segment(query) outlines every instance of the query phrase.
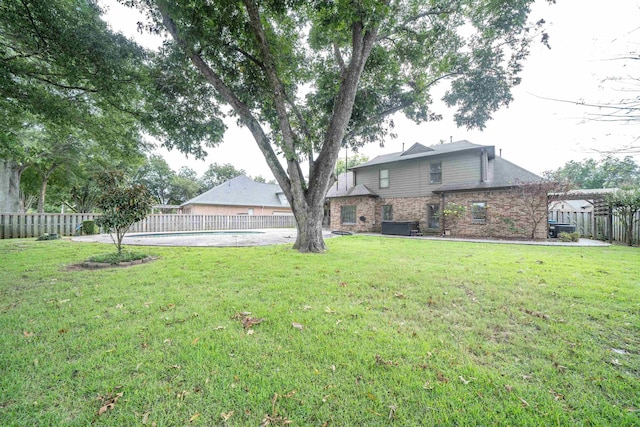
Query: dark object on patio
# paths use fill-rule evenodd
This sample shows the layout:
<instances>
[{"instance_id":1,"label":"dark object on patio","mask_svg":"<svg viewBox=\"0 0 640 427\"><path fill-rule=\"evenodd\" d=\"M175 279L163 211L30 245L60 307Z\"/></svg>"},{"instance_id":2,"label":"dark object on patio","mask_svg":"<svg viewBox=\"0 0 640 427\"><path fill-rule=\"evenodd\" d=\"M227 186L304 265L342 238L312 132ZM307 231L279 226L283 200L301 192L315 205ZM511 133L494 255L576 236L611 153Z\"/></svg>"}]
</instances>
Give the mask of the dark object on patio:
<instances>
[{"instance_id":1,"label":"dark object on patio","mask_svg":"<svg viewBox=\"0 0 640 427\"><path fill-rule=\"evenodd\" d=\"M407 236L416 235L416 232L419 231L419 226L417 221L382 221L381 232L382 234L391 235L402 235Z\"/></svg>"},{"instance_id":2,"label":"dark object on patio","mask_svg":"<svg viewBox=\"0 0 640 427\"><path fill-rule=\"evenodd\" d=\"M549 225L549 237L554 238L558 238L560 234L564 232L569 233L574 233L576 230L576 225L570 224L562 224L554 223Z\"/></svg>"}]
</instances>

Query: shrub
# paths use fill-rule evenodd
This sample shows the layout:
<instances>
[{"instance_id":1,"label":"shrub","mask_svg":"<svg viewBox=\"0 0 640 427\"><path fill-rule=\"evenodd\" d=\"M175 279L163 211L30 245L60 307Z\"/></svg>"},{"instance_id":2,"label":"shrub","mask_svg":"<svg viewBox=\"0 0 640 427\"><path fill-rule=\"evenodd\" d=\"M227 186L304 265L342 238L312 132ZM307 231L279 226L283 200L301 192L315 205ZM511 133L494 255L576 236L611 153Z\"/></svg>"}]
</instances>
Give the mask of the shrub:
<instances>
[{"instance_id":1,"label":"shrub","mask_svg":"<svg viewBox=\"0 0 640 427\"><path fill-rule=\"evenodd\" d=\"M577 232L567 233L569 232L561 232L559 236L559 240L563 242L578 242L581 235Z\"/></svg>"},{"instance_id":2,"label":"shrub","mask_svg":"<svg viewBox=\"0 0 640 427\"><path fill-rule=\"evenodd\" d=\"M92 235L97 233L98 231L94 220L84 220L82 223L82 230L84 234L88 235Z\"/></svg>"},{"instance_id":3,"label":"shrub","mask_svg":"<svg viewBox=\"0 0 640 427\"><path fill-rule=\"evenodd\" d=\"M104 172L97 178L103 192L95 205L103 212L96 220L96 224L109 232L118 252L122 253L122 241L130 226L146 217L152 206L153 200L147 188L143 185L129 183L122 172L118 171Z\"/></svg>"}]
</instances>

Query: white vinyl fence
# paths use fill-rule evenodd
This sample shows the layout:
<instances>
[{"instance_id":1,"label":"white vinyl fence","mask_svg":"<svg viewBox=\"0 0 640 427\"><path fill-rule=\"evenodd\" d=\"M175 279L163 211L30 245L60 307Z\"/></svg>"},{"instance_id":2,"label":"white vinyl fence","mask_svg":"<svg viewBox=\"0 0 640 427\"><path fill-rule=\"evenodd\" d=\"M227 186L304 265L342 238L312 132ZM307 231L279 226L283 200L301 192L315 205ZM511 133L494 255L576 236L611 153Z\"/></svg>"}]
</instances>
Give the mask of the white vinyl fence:
<instances>
[{"instance_id":1,"label":"white vinyl fence","mask_svg":"<svg viewBox=\"0 0 640 427\"><path fill-rule=\"evenodd\" d=\"M261 229L270 228L291 228L296 226L294 217L290 215L272 216L246 215L203 215L181 214L150 214L142 221L135 223L128 232L162 232L187 231ZM36 237L46 233L68 236L78 233L82 221L94 219L99 215L93 214L0 214L0 239Z\"/></svg>"}]
</instances>

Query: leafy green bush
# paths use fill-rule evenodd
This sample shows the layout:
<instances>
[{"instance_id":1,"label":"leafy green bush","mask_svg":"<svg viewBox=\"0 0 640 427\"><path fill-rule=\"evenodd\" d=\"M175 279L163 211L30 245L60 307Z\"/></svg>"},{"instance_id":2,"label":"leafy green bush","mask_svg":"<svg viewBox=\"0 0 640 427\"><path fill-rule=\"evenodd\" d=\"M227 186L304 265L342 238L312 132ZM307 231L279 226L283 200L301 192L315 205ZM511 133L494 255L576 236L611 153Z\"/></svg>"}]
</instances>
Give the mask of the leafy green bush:
<instances>
[{"instance_id":1,"label":"leafy green bush","mask_svg":"<svg viewBox=\"0 0 640 427\"><path fill-rule=\"evenodd\" d=\"M95 220L84 220L82 223L82 228L83 234L90 235L96 234L98 231L95 222Z\"/></svg>"},{"instance_id":2,"label":"leafy green bush","mask_svg":"<svg viewBox=\"0 0 640 427\"><path fill-rule=\"evenodd\" d=\"M131 184L122 171L108 171L98 176L98 180L103 192L97 201L96 206L102 211L102 215L96 218L96 224L111 234L113 241L117 248L118 253L122 252L122 240L131 225L144 219L152 208L153 200L149 190L142 184Z\"/></svg>"},{"instance_id":3,"label":"leafy green bush","mask_svg":"<svg viewBox=\"0 0 640 427\"><path fill-rule=\"evenodd\" d=\"M581 235L577 232L567 233L569 232L561 232L558 237L560 241L565 242L578 242Z\"/></svg>"},{"instance_id":4,"label":"leafy green bush","mask_svg":"<svg viewBox=\"0 0 640 427\"><path fill-rule=\"evenodd\" d=\"M58 234L54 233L50 234L48 233L44 233L37 238L38 241L51 240L56 240L61 238Z\"/></svg>"}]
</instances>

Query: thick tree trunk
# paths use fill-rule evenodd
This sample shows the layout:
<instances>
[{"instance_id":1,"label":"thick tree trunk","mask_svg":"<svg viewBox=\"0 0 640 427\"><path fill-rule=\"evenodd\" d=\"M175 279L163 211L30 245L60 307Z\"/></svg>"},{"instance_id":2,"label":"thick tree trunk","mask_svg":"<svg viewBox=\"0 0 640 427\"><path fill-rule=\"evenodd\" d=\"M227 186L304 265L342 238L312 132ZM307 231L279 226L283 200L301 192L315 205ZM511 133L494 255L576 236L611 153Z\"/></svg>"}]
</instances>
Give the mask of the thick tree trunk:
<instances>
[{"instance_id":1,"label":"thick tree trunk","mask_svg":"<svg viewBox=\"0 0 640 427\"><path fill-rule=\"evenodd\" d=\"M327 249L323 239L322 232L322 222L324 213L322 204L319 206L309 206L301 208L292 207L296 219L297 229L297 238L293 248L302 253L322 253Z\"/></svg>"},{"instance_id":2,"label":"thick tree trunk","mask_svg":"<svg viewBox=\"0 0 640 427\"><path fill-rule=\"evenodd\" d=\"M20 177L23 169L15 162L10 160L0 160L0 212L9 213L21 213L20 187Z\"/></svg>"}]
</instances>

